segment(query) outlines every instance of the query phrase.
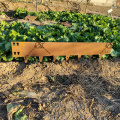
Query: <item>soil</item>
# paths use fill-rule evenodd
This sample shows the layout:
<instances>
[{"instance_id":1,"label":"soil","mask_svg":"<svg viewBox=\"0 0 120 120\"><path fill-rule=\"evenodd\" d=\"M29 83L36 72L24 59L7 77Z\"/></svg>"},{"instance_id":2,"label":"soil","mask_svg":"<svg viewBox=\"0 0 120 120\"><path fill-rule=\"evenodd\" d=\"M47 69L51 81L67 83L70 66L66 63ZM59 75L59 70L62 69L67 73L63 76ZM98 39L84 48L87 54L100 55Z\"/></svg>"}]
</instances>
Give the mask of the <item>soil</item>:
<instances>
[{"instance_id":1,"label":"soil","mask_svg":"<svg viewBox=\"0 0 120 120\"><path fill-rule=\"evenodd\" d=\"M24 62L1 62L0 65L0 119L7 120L7 113L6 106L11 103L13 105L19 105L23 106L23 113L27 115L30 120L42 119L43 120L69 120L67 119L74 120L102 120L106 119L107 120L120 120L120 58L115 59L103 60L99 61L96 59L91 59L91 61L82 57L79 62L75 59L71 59L67 62L63 60L64 61L56 61L55 63L51 62L47 62L39 63L41 62L29 63L25 64Z\"/></svg>"},{"instance_id":2,"label":"soil","mask_svg":"<svg viewBox=\"0 0 120 120\"><path fill-rule=\"evenodd\" d=\"M82 57L79 62L75 59L70 59L67 63L66 61L46 62L41 63L39 62L30 63L25 64L24 62L0 62L0 120L9 120L11 115L13 118L15 113L17 112L17 108L14 108L7 112L7 105L11 104L18 107L20 104L22 108L22 114L26 114L29 120L72 120L120 120L120 58L113 59L109 59L98 61L97 59L93 59L89 60ZM69 7L67 9L67 3L63 4L57 2L53 2L48 5L41 5L43 4L38 5L38 11L55 10L61 11L66 10L76 10L72 3L68 3ZM13 15L13 11L19 7L26 8L30 11L36 10L35 4L27 3L20 3L4 2L9 5L9 13ZM106 11L111 7L106 7L89 5L87 10L106 14ZM9 22L17 20L10 17L5 16L2 18L0 18L1 22L5 20ZM115 8L112 14L116 16L120 16L120 8ZM82 4L79 10L81 12L85 12L85 6L86 5ZM25 22L24 19L20 22ZM45 21L44 24L48 24ZM36 23L39 25L42 23Z\"/></svg>"},{"instance_id":3,"label":"soil","mask_svg":"<svg viewBox=\"0 0 120 120\"><path fill-rule=\"evenodd\" d=\"M54 11L66 11L64 10L72 11L70 10L84 13L86 8L86 4L78 2L65 2L53 1L51 2L52 3L48 2L41 4L40 2L37 6L37 10L38 12L43 11L53 10ZM0 4L1 8L0 7L0 11L6 10L10 12L11 10L11 12L15 10L19 7L21 8L25 8L29 10L30 11L36 11L36 3L31 4L33 3L17 2L9 2L5 1L7 2L2 2L6 4L6 9L4 6ZM89 4L87 8L87 11L85 12L89 13L96 12L96 14L108 14L107 11L112 8L113 10L112 15L115 16L119 16L120 18L120 7L112 7L102 6L98 6L91 4Z\"/></svg>"}]
</instances>

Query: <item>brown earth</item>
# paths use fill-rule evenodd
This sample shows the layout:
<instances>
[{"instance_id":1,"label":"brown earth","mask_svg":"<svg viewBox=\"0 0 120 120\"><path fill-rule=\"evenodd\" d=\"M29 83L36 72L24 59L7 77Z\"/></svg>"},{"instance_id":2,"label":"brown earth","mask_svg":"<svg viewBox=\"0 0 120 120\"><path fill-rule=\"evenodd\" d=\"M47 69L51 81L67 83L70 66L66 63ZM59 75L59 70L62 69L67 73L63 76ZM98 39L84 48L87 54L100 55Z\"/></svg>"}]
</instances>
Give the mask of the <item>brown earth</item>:
<instances>
[{"instance_id":1,"label":"brown earth","mask_svg":"<svg viewBox=\"0 0 120 120\"><path fill-rule=\"evenodd\" d=\"M80 12L84 13L86 8L86 4L73 2L66 2L52 1L51 3L47 2L43 4L41 4L39 3L37 7L37 9L39 12L42 11L52 10L55 11L63 11L67 10L69 11L71 10ZM120 16L120 7L113 7L115 8L103 6L98 6L90 4L89 4L87 8L87 13L92 12L99 12L95 14L102 14L100 13L107 14L107 11L112 8L113 10L112 15L115 16ZM29 10L30 11L36 11L36 3L31 4L33 3L17 2L18 3L14 2L2 2L5 3L8 11L12 11L17 9L18 7L23 8L25 8ZM1 7L0 10L5 10L5 7L4 6L0 4Z\"/></svg>"},{"instance_id":2,"label":"brown earth","mask_svg":"<svg viewBox=\"0 0 120 120\"><path fill-rule=\"evenodd\" d=\"M13 105L22 105L23 109L22 113L26 114L30 120L42 119L43 120L69 120L67 119L74 120L120 120L120 59L115 59L103 60L99 61L95 59L93 59L90 61L82 57L79 61L71 58L68 62L64 61L60 62L59 61L54 63L52 62L46 62L40 63L38 62L25 64L24 62L1 62L0 65L0 118L3 120L7 120L7 113L6 106L11 103ZM13 110L12 113L17 112Z\"/></svg>"}]
</instances>

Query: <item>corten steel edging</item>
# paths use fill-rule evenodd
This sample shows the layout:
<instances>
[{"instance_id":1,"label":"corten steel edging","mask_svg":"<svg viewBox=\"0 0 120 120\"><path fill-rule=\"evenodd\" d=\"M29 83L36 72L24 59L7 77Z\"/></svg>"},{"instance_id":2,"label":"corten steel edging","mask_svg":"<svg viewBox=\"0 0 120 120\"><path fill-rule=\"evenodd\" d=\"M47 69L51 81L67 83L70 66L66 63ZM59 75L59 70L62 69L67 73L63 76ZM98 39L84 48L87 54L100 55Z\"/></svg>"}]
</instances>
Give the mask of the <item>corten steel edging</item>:
<instances>
[{"instance_id":1,"label":"corten steel edging","mask_svg":"<svg viewBox=\"0 0 120 120\"><path fill-rule=\"evenodd\" d=\"M90 55L90 59L92 56L93 55L100 55L99 59L101 59L102 55L105 54L110 54L110 51L112 47L113 43L104 43L88 42L11 42L12 48L12 53L13 57L24 57L25 63L26 63L29 56L39 56L40 62L42 62L43 56L53 56L53 61L55 62L57 56L66 56L66 61L68 60L70 55L78 55L78 61L82 55Z\"/></svg>"}]
</instances>

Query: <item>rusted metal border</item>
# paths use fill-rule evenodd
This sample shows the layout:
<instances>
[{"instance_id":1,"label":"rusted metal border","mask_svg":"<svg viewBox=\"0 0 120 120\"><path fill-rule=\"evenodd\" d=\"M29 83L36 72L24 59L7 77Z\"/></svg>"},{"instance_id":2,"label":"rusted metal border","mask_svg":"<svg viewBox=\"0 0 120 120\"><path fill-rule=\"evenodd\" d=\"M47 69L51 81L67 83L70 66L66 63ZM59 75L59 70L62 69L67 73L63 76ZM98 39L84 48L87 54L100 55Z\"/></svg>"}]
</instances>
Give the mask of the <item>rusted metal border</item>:
<instances>
[{"instance_id":1,"label":"rusted metal border","mask_svg":"<svg viewBox=\"0 0 120 120\"><path fill-rule=\"evenodd\" d=\"M80 59L82 55L89 55L90 57L90 59L93 55L97 55L101 56L98 58L101 59L103 54L110 54L110 51L113 45L113 43L104 43L88 42L11 42L12 48L12 53L13 57L24 57L25 62L26 64L29 56L38 56L41 63L43 59L43 56L53 56L53 61L55 62L57 56L66 56L66 61L70 58L68 57L72 55L76 55L78 56L78 60Z\"/></svg>"}]
</instances>

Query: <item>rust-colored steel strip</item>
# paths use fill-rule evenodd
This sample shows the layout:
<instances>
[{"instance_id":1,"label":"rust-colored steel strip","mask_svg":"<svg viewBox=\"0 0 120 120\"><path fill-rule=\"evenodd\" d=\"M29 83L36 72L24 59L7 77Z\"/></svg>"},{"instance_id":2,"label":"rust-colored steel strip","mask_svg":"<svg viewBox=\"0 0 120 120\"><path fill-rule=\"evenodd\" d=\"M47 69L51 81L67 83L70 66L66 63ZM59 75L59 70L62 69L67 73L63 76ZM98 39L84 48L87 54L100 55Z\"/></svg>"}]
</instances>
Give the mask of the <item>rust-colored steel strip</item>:
<instances>
[{"instance_id":1,"label":"rust-colored steel strip","mask_svg":"<svg viewBox=\"0 0 120 120\"><path fill-rule=\"evenodd\" d=\"M82 55L90 55L90 59L92 56L93 55L100 55L99 59L101 59L102 55L105 54L110 54L110 51L112 47L113 43L103 43L87 42L11 42L12 48L12 53L13 57L24 57L26 63L29 56L38 56L40 60L40 62L42 62L43 56L53 56L53 61L55 62L57 56L66 56L66 60L68 60L70 55L78 55L78 61Z\"/></svg>"}]
</instances>

